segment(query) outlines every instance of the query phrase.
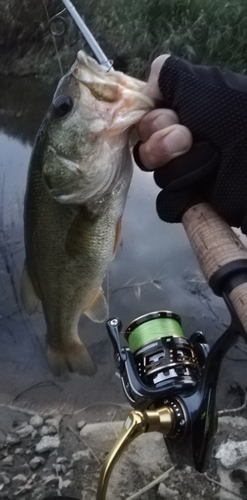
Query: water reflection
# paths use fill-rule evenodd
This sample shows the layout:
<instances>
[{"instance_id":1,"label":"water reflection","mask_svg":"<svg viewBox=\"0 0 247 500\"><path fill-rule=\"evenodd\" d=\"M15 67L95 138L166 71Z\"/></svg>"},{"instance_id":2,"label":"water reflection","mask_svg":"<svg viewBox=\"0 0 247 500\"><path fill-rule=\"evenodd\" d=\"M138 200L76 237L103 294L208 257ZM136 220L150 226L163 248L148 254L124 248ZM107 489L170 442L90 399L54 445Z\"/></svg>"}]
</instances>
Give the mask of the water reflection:
<instances>
[{"instance_id":1,"label":"water reflection","mask_svg":"<svg viewBox=\"0 0 247 500\"><path fill-rule=\"evenodd\" d=\"M20 277L24 259L23 228L22 214L25 185L28 163L35 135L50 101L54 89L26 79L7 81L1 80L0 115L0 146L2 155L0 161L1 202L0 225L1 250L0 259L0 322L1 336L0 365L1 389L0 400L11 401L39 406L54 405L68 405L72 408L104 401L125 402L113 362L111 348L104 325L93 324L85 315L81 319L79 328L86 345L98 366L98 372L94 378L83 378L76 374L55 379L50 371L45 354L45 325L42 313L38 313L29 319L22 309L19 298ZM228 320L228 315L222 300L214 297L206 285L181 225L168 225L159 220L155 211L155 201L158 190L153 183L152 176L136 169L129 193L123 220L121 239L116 256L110 267L105 284L105 288L110 308L110 316L119 316L124 326L141 314L160 309L170 309L182 316L184 333L188 335L197 329L202 329L211 343L223 331Z\"/></svg>"},{"instance_id":2,"label":"water reflection","mask_svg":"<svg viewBox=\"0 0 247 500\"><path fill-rule=\"evenodd\" d=\"M55 89L55 84L47 85L33 78L17 78L5 77L1 75L0 78L0 129L7 135L14 138L18 137L21 142L25 144L33 144L37 131L48 107Z\"/></svg>"}]
</instances>

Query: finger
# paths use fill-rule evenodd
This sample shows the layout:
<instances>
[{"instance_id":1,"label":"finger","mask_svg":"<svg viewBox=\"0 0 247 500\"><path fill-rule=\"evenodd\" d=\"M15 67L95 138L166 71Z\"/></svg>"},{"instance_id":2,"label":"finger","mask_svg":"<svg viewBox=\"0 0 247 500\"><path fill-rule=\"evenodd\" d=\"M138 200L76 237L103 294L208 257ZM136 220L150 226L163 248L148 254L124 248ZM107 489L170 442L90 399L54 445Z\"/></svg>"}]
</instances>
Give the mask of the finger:
<instances>
[{"instance_id":1,"label":"finger","mask_svg":"<svg viewBox=\"0 0 247 500\"><path fill-rule=\"evenodd\" d=\"M184 126L176 124L154 133L146 142L141 144L139 148L139 156L141 161L146 168L152 170L163 166L173 159L187 152L191 148L193 140L191 132Z\"/></svg>"},{"instance_id":2,"label":"finger","mask_svg":"<svg viewBox=\"0 0 247 500\"><path fill-rule=\"evenodd\" d=\"M164 100L159 88L158 81L160 71L165 62L170 56L170 54L166 54L158 57L154 60L151 66L149 77L147 83L147 84L144 90L144 94L156 100L156 101L160 101L162 102Z\"/></svg>"},{"instance_id":3,"label":"finger","mask_svg":"<svg viewBox=\"0 0 247 500\"><path fill-rule=\"evenodd\" d=\"M160 130L179 123L179 119L177 115L173 110L169 109L155 109L150 112L138 123L136 127L139 133L140 139L142 142L146 142L151 136L151 135Z\"/></svg>"}]
</instances>

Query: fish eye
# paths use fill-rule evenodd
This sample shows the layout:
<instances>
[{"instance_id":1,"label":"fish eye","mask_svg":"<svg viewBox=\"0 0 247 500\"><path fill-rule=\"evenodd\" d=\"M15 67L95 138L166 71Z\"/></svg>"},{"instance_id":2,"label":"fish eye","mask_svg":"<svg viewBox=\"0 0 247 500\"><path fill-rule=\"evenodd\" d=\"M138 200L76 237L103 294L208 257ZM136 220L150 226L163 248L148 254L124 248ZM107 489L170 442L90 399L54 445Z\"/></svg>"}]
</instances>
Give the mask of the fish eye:
<instances>
[{"instance_id":1,"label":"fish eye","mask_svg":"<svg viewBox=\"0 0 247 500\"><path fill-rule=\"evenodd\" d=\"M73 106L73 102L71 98L69 96L65 95L62 94L55 98L55 99L53 102L53 108L55 112L55 113L58 117L62 117L68 114L71 110Z\"/></svg>"}]
</instances>

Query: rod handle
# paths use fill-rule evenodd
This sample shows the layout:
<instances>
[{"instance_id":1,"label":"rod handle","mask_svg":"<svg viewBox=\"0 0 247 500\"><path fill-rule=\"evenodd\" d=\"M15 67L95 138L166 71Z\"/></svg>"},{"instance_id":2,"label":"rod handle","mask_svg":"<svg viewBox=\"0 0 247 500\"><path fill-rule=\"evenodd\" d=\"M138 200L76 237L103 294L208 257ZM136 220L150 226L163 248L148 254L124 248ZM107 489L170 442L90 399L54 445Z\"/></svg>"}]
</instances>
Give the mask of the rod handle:
<instances>
[{"instance_id":1,"label":"rod handle","mask_svg":"<svg viewBox=\"0 0 247 500\"><path fill-rule=\"evenodd\" d=\"M182 218L182 222L192 247L202 270L208 283L211 277L224 266L234 261L243 259L247 259L247 250L236 234L222 217L218 215L208 203L200 203L193 206L186 211ZM247 283L243 283L230 291L229 298L246 332L247 332Z\"/></svg>"}]
</instances>

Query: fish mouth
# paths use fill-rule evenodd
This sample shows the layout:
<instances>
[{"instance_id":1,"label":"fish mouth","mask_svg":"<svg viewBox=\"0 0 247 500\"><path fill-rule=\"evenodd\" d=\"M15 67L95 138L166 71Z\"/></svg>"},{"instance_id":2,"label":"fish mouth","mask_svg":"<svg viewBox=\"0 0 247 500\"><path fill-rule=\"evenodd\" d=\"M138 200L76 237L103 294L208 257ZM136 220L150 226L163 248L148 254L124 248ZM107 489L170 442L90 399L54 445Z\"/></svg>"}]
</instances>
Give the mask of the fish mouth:
<instances>
[{"instance_id":1,"label":"fish mouth","mask_svg":"<svg viewBox=\"0 0 247 500\"><path fill-rule=\"evenodd\" d=\"M83 51L79 51L77 55L77 59L72 69L72 73L81 85L89 91L96 104L98 113L107 123L105 131L111 135L117 135L136 123L149 111L155 107L154 101L143 93L146 83L142 81L115 70L113 68L108 71L104 68L91 57L86 55Z\"/></svg>"}]
</instances>

